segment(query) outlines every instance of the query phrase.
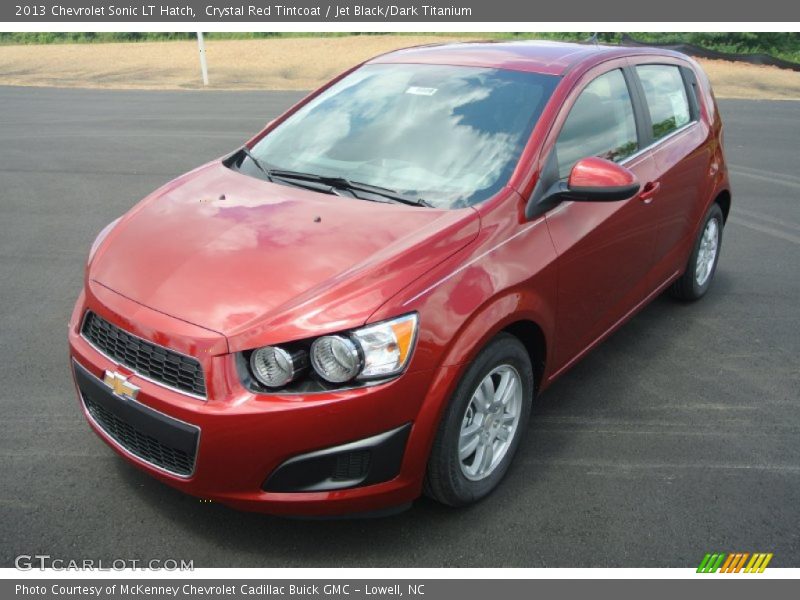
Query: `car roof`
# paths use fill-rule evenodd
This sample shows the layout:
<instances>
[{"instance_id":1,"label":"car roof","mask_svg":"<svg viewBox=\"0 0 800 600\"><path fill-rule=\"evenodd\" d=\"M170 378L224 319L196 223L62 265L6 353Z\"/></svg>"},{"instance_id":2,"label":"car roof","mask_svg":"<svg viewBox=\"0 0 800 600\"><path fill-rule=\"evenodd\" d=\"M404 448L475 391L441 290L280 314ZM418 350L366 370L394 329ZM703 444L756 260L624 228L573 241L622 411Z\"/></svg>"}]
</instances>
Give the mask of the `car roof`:
<instances>
[{"instance_id":1,"label":"car roof","mask_svg":"<svg viewBox=\"0 0 800 600\"><path fill-rule=\"evenodd\" d=\"M506 41L502 42L469 42L436 44L406 48L384 54L374 58L368 63L397 63L442 64L506 69L556 75L562 75L573 66L583 62L597 63L615 57L642 54L652 54L681 57L678 53L661 49L543 41Z\"/></svg>"}]
</instances>

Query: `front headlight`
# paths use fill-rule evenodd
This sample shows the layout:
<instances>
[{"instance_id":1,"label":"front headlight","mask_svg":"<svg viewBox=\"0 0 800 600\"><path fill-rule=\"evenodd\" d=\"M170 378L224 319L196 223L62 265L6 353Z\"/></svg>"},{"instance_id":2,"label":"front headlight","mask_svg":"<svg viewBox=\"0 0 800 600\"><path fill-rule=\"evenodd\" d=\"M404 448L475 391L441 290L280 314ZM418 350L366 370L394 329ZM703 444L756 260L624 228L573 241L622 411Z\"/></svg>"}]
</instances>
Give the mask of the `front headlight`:
<instances>
[{"instance_id":1,"label":"front headlight","mask_svg":"<svg viewBox=\"0 0 800 600\"><path fill-rule=\"evenodd\" d=\"M405 368L413 348L416 336L417 326L417 317L416 312L399 318L368 326L353 332L352 336L362 351L363 357L363 367L358 375L358 379L370 379L388 377L399 373Z\"/></svg>"},{"instance_id":2,"label":"front headlight","mask_svg":"<svg viewBox=\"0 0 800 600\"><path fill-rule=\"evenodd\" d=\"M292 381L304 370L308 362L306 354L301 351L291 352L279 347L266 346L254 351L250 357L250 367L255 378L261 383L270 388L276 388L284 386Z\"/></svg>"},{"instance_id":3,"label":"front headlight","mask_svg":"<svg viewBox=\"0 0 800 600\"><path fill-rule=\"evenodd\" d=\"M296 342L282 346L269 346L257 349L250 354L249 364L251 373L256 380L270 388L282 387L296 380L310 360L314 372L322 379L330 383L341 384L355 380L386 379L400 374L408 364L416 341L418 318L416 313L406 315L341 334L323 336L312 341Z\"/></svg>"},{"instance_id":4,"label":"front headlight","mask_svg":"<svg viewBox=\"0 0 800 600\"><path fill-rule=\"evenodd\" d=\"M311 347L311 361L315 371L326 380L333 383L344 383L354 378L359 372L363 363L358 348L351 339L341 336L325 336L314 341Z\"/></svg>"}]
</instances>

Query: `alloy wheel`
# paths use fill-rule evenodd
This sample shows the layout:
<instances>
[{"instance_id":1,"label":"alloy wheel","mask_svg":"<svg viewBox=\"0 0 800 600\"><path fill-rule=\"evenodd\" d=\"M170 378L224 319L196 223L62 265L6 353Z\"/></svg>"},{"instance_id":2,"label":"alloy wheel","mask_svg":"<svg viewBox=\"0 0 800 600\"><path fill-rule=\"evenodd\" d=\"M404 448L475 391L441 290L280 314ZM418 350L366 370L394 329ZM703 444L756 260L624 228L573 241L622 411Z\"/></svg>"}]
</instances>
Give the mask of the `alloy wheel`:
<instances>
[{"instance_id":1,"label":"alloy wheel","mask_svg":"<svg viewBox=\"0 0 800 600\"><path fill-rule=\"evenodd\" d=\"M718 250L719 242L719 225L716 218L712 218L707 223L703 233L697 255L695 273L695 280L699 286L703 286L709 278L713 270Z\"/></svg>"},{"instance_id":2,"label":"alloy wheel","mask_svg":"<svg viewBox=\"0 0 800 600\"><path fill-rule=\"evenodd\" d=\"M494 472L505 456L517 432L522 410L522 382L519 374L513 366L505 364L493 369L481 382L473 392L463 418L459 435L458 448L459 463L463 476L472 481L483 480Z\"/></svg>"}]
</instances>

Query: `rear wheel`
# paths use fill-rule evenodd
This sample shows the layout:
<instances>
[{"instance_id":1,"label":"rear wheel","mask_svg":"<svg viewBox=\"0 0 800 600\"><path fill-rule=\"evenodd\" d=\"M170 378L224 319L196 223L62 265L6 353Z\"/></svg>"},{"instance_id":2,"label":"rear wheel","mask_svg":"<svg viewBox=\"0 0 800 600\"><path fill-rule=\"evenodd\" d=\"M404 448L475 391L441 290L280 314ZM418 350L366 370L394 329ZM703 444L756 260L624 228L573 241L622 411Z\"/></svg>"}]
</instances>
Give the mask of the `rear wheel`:
<instances>
[{"instance_id":1,"label":"rear wheel","mask_svg":"<svg viewBox=\"0 0 800 600\"><path fill-rule=\"evenodd\" d=\"M529 420L533 391L533 371L526 349L516 337L508 334L499 334L483 349L464 374L442 419L429 460L425 484L425 494L441 502L453 506L462 506L475 502L489 494L499 484L509 467Z\"/></svg>"},{"instance_id":2,"label":"rear wheel","mask_svg":"<svg viewBox=\"0 0 800 600\"><path fill-rule=\"evenodd\" d=\"M714 203L707 213L702 227L698 235L685 271L673 284L670 289L670 294L678 299L690 301L699 299L706 293L710 286L714 276L719 258L724 220L722 211L718 204Z\"/></svg>"}]
</instances>

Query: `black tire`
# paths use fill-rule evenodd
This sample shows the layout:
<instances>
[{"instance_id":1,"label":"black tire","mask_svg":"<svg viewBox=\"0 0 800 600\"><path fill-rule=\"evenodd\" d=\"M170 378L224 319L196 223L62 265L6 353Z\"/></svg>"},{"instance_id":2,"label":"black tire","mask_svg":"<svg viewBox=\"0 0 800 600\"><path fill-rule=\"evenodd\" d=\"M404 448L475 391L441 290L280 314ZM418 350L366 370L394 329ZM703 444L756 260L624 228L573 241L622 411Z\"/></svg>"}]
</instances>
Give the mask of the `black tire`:
<instances>
[{"instance_id":1,"label":"black tire","mask_svg":"<svg viewBox=\"0 0 800 600\"><path fill-rule=\"evenodd\" d=\"M680 300L687 301L694 301L704 296L710 287L714 277L719 259L721 247L724 223L724 217L720 206L714 202L707 212L694 244L693 249L684 272L672 285L669 289L670 295ZM699 284L695 275L703 236L710 220L717 220L717 250L710 273L703 283Z\"/></svg>"},{"instance_id":2,"label":"black tire","mask_svg":"<svg viewBox=\"0 0 800 600\"><path fill-rule=\"evenodd\" d=\"M444 504L452 506L464 506L474 503L488 495L496 488L509 468L529 421L534 387L534 378L530 358L523 344L513 335L501 333L490 341L481 351L466 371L458 385L441 420L428 463L424 489L426 495ZM478 481L468 479L462 472L458 452L459 437L462 424L473 394L485 377L501 365L510 365L518 373L522 386L522 392L520 418L513 436L503 457L486 477Z\"/></svg>"}]
</instances>

